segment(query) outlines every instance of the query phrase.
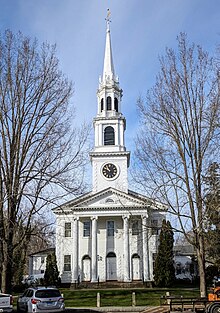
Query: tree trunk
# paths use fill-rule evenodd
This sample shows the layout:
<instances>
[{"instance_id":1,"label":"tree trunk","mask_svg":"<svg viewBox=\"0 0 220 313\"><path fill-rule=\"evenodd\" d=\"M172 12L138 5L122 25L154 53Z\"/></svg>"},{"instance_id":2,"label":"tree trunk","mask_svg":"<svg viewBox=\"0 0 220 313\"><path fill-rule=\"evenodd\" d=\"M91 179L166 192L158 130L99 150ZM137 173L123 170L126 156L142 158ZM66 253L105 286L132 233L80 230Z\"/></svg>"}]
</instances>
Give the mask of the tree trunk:
<instances>
[{"instance_id":1,"label":"tree trunk","mask_svg":"<svg viewBox=\"0 0 220 313\"><path fill-rule=\"evenodd\" d=\"M12 274L13 256L13 249L10 244L6 244L5 246L4 253L4 260L2 268L1 286L3 294L4 293L11 293L12 289Z\"/></svg>"},{"instance_id":2,"label":"tree trunk","mask_svg":"<svg viewBox=\"0 0 220 313\"><path fill-rule=\"evenodd\" d=\"M206 297L207 295L205 273L205 265L204 250L199 247L196 252L197 252L198 265L199 269L200 281L200 296L202 297ZM200 245L203 246L203 243Z\"/></svg>"}]
</instances>

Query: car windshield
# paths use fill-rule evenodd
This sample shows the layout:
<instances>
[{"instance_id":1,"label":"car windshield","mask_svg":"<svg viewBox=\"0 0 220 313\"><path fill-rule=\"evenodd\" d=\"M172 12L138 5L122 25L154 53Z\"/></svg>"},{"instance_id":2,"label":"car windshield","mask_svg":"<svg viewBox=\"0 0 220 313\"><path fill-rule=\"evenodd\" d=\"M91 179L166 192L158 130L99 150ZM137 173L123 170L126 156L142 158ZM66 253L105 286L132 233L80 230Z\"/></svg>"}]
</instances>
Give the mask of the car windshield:
<instances>
[{"instance_id":1,"label":"car windshield","mask_svg":"<svg viewBox=\"0 0 220 313\"><path fill-rule=\"evenodd\" d=\"M36 291L35 296L38 298L47 298L56 297L60 297L61 295L59 291L60 290L47 289L45 290L40 290Z\"/></svg>"}]
</instances>

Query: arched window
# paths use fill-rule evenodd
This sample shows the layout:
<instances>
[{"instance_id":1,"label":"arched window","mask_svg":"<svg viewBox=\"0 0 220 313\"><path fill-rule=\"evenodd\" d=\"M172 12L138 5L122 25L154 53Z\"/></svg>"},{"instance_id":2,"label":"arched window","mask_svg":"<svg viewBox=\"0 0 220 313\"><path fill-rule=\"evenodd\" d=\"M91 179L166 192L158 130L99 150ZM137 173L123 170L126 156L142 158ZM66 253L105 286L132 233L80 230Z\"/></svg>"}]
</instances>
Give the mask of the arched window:
<instances>
[{"instance_id":1,"label":"arched window","mask_svg":"<svg viewBox=\"0 0 220 313\"><path fill-rule=\"evenodd\" d=\"M111 198L107 198L105 202L106 203L114 203L114 200Z\"/></svg>"},{"instance_id":2,"label":"arched window","mask_svg":"<svg viewBox=\"0 0 220 313\"><path fill-rule=\"evenodd\" d=\"M107 98L107 110L111 110L112 109L111 106L111 98L109 95Z\"/></svg>"},{"instance_id":3,"label":"arched window","mask_svg":"<svg viewBox=\"0 0 220 313\"><path fill-rule=\"evenodd\" d=\"M106 257L109 258L115 258L116 256L117 255L113 252L109 252Z\"/></svg>"},{"instance_id":4,"label":"arched window","mask_svg":"<svg viewBox=\"0 0 220 313\"><path fill-rule=\"evenodd\" d=\"M101 113L103 110L103 104L104 102L102 97L101 102Z\"/></svg>"},{"instance_id":5,"label":"arched window","mask_svg":"<svg viewBox=\"0 0 220 313\"><path fill-rule=\"evenodd\" d=\"M114 128L110 126L109 126L105 128L104 133L104 145L114 145L115 143L115 139Z\"/></svg>"},{"instance_id":6,"label":"arched window","mask_svg":"<svg viewBox=\"0 0 220 313\"><path fill-rule=\"evenodd\" d=\"M140 256L136 253L132 255L132 258L140 258Z\"/></svg>"},{"instance_id":7,"label":"arched window","mask_svg":"<svg viewBox=\"0 0 220 313\"><path fill-rule=\"evenodd\" d=\"M83 260L89 259L90 260L91 259L89 255L84 255L82 259Z\"/></svg>"},{"instance_id":8,"label":"arched window","mask_svg":"<svg viewBox=\"0 0 220 313\"><path fill-rule=\"evenodd\" d=\"M116 112L118 112L118 99L116 98L114 98L114 107Z\"/></svg>"}]
</instances>

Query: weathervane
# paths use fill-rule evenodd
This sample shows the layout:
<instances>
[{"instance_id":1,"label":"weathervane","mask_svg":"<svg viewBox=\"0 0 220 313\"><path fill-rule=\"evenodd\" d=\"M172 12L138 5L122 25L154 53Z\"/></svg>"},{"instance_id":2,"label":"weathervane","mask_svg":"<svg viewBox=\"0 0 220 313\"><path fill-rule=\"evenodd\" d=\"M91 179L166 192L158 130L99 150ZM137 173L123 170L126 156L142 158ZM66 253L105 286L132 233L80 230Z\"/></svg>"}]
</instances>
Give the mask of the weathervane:
<instances>
[{"instance_id":1,"label":"weathervane","mask_svg":"<svg viewBox=\"0 0 220 313\"><path fill-rule=\"evenodd\" d=\"M109 25L111 21L110 18L111 14L110 9L107 9L107 17L105 19L107 23L107 27L109 30Z\"/></svg>"}]
</instances>

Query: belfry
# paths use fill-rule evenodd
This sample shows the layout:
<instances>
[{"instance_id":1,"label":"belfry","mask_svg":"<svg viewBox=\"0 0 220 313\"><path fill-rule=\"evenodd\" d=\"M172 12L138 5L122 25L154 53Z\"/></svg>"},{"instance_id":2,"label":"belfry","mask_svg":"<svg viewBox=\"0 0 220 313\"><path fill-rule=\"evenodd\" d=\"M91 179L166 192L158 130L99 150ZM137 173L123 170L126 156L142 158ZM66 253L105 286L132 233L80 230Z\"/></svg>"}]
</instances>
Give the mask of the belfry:
<instances>
[{"instance_id":1,"label":"belfry","mask_svg":"<svg viewBox=\"0 0 220 313\"><path fill-rule=\"evenodd\" d=\"M134 282L149 283L153 280L153 270L154 258L157 252L158 230L165 213L163 205L138 193L128 189L128 170L130 158L130 152L126 151L125 138L126 120L122 113L122 90L119 84L119 80L115 73L111 43L110 26L109 18L107 18L106 41L104 59L103 73L99 80L97 95L97 114L93 122L95 134L94 147L90 154L93 173L92 182L92 188L90 192L61 205L53 210L56 215L56 249L57 261L62 283L69 284L88 284L115 282L130 284Z\"/></svg>"}]
</instances>

